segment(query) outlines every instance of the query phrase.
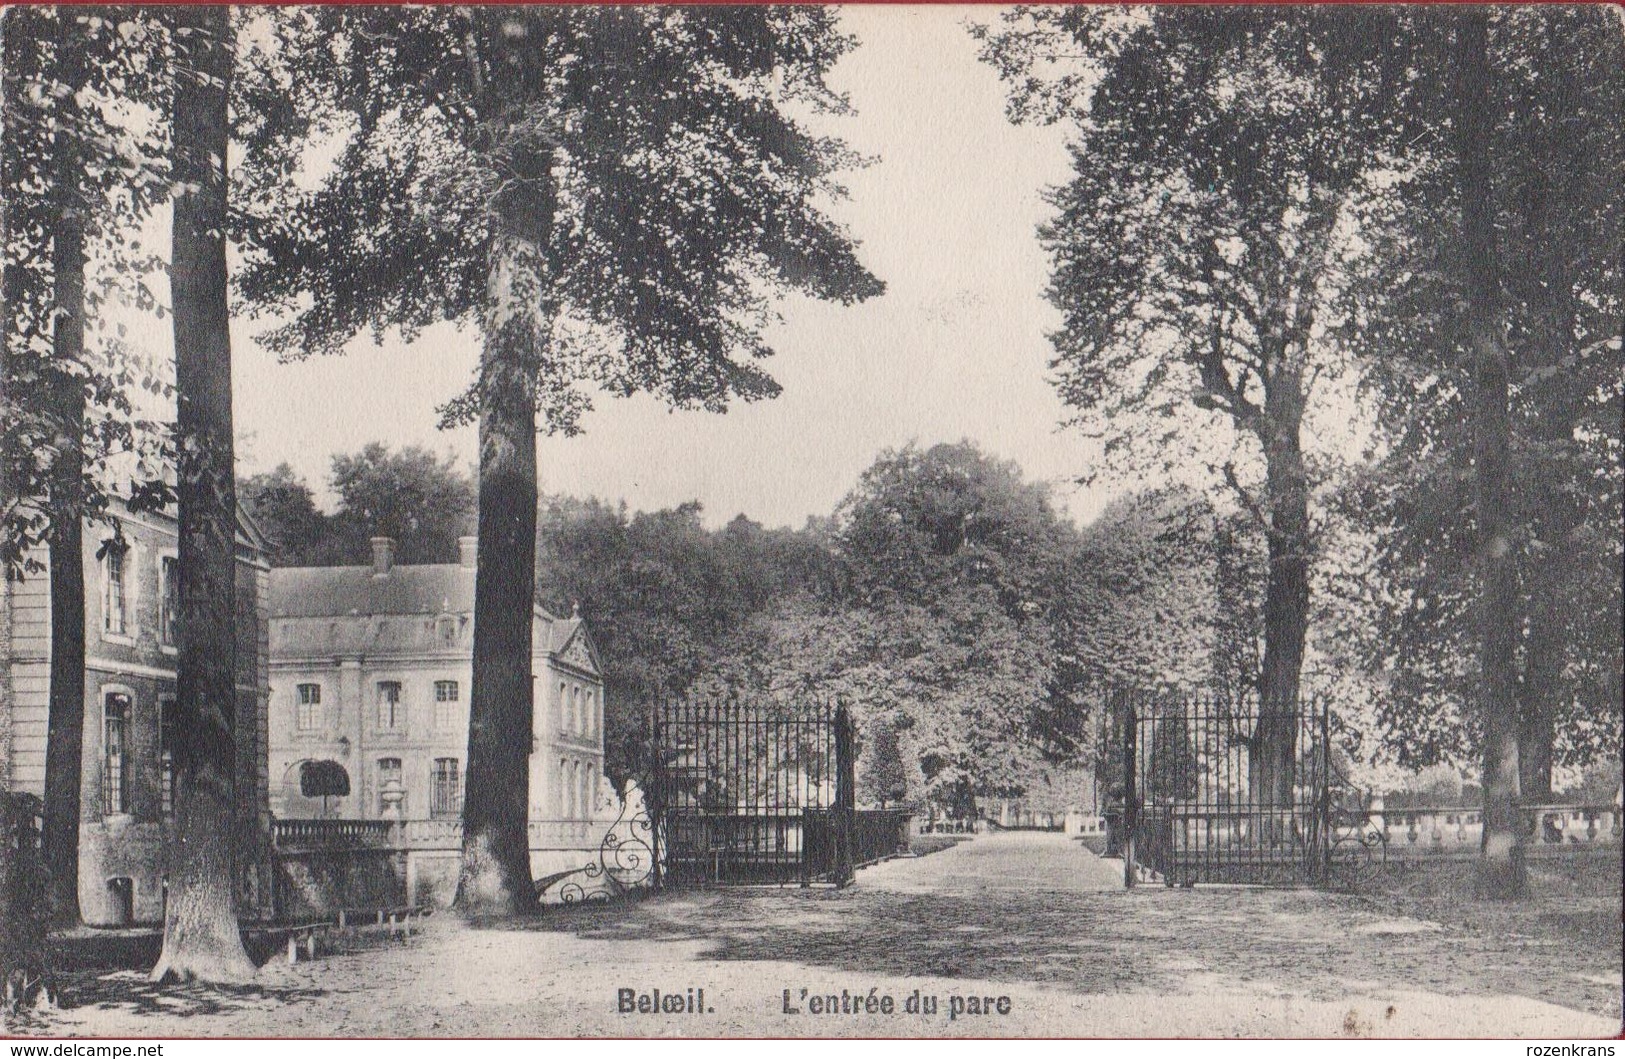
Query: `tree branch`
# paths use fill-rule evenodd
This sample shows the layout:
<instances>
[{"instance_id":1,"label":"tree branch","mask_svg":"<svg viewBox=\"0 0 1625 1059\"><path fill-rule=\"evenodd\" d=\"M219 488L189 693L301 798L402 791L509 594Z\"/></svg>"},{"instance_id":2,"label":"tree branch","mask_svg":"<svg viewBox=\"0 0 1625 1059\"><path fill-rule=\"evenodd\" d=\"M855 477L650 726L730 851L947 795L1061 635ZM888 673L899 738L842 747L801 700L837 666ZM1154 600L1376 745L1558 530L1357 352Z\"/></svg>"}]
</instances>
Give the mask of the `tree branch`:
<instances>
[{"instance_id":1,"label":"tree branch","mask_svg":"<svg viewBox=\"0 0 1625 1059\"><path fill-rule=\"evenodd\" d=\"M1269 521L1262 507L1247 489L1240 482L1235 470L1233 461L1227 461L1219 468L1227 485L1233 490L1243 507L1266 534L1271 532Z\"/></svg>"}]
</instances>

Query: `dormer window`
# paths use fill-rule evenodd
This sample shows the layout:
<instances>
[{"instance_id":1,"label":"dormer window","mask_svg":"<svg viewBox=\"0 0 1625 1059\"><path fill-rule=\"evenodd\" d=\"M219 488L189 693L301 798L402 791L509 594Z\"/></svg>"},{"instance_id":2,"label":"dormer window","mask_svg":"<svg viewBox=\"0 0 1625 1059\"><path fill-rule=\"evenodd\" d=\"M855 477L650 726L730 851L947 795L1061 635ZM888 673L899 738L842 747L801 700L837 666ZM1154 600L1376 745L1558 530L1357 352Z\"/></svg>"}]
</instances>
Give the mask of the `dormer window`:
<instances>
[{"instance_id":1,"label":"dormer window","mask_svg":"<svg viewBox=\"0 0 1625 1059\"><path fill-rule=\"evenodd\" d=\"M457 639L458 625L457 618L452 615L442 615L436 621L436 638L443 645L454 645Z\"/></svg>"}]
</instances>

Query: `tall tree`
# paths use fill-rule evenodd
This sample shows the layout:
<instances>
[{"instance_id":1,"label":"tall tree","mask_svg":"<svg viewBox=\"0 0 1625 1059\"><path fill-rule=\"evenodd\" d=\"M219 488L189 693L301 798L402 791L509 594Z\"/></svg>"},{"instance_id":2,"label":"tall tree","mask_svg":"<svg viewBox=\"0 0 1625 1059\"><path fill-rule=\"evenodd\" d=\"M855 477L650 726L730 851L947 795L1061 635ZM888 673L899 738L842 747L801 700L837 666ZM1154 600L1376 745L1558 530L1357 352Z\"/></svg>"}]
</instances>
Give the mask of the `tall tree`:
<instances>
[{"instance_id":1,"label":"tall tree","mask_svg":"<svg viewBox=\"0 0 1625 1059\"><path fill-rule=\"evenodd\" d=\"M1344 256L1337 222L1366 178L1391 116L1385 100L1398 73L1389 38L1395 26L1360 12L1181 7L1149 10L1035 9L1011 13L1001 31L983 28L984 56L1012 86L1011 117L1071 123L1073 178L1051 195L1058 215L1041 230L1054 262L1050 295L1064 319L1054 338L1060 393L1085 426L1105 434L1107 455L1121 466L1208 467L1255 518L1266 539L1263 651L1257 681L1262 720L1249 738L1251 795L1270 805L1290 801L1294 777L1296 712L1310 613L1311 483L1303 436L1318 376L1328 367L1317 330ZM1234 438L1227 454L1207 442L1214 435Z\"/></svg>"},{"instance_id":2,"label":"tall tree","mask_svg":"<svg viewBox=\"0 0 1625 1059\"><path fill-rule=\"evenodd\" d=\"M298 144L268 126L246 130L247 167L267 193L242 290L263 308L293 315L269 340L287 356L335 350L365 328L414 330L445 319L479 329L481 364L472 389L445 409L449 420L480 422L479 523L475 651L460 907L521 912L532 905L525 837L525 782L533 706L528 668L537 506L534 428L574 432L593 383L615 394L652 391L681 406L722 409L730 399L770 397L778 388L752 361L771 352L760 335L774 291L790 288L849 303L881 289L857 261L849 237L822 212L822 197L841 194L831 175L852 158L834 141L810 134L783 104L833 112L845 107L823 78L851 42L835 32L835 12L813 8L469 8L321 9L289 16L301 25L291 50L312 126L332 130L339 147L328 179L308 194L286 180Z\"/></svg>"},{"instance_id":3,"label":"tall tree","mask_svg":"<svg viewBox=\"0 0 1625 1059\"><path fill-rule=\"evenodd\" d=\"M78 852L85 680L83 525L106 511L113 471L132 480L124 499L138 508L168 495L154 457L162 445L152 425L136 418L124 387L136 381L158 388L152 370L131 363L94 313L113 286L134 295L154 262L125 241L121 228L144 215L160 195L161 166L151 135L109 114L111 98L153 99L157 88L152 57L163 36L156 20L136 13L116 19L104 9L30 8L8 14L4 36L5 208L7 227L5 282L8 407L3 421L4 457L12 476L0 522L0 553L9 579L39 567L29 550L43 543L49 547L51 613L44 846L51 872L53 913L60 921L78 921ZM92 248L103 263L101 282L86 282Z\"/></svg>"},{"instance_id":4,"label":"tall tree","mask_svg":"<svg viewBox=\"0 0 1625 1059\"><path fill-rule=\"evenodd\" d=\"M56 135L53 142L52 335L52 355L45 376L49 405L57 432L49 482L52 513L49 541L51 626L43 844L51 876L53 916L60 922L78 923L78 854L85 703L85 593L83 556L85 388L81 375L85 370L85 193L80 176L84 162L78 150L84 120L77 100L88 79L84 29L60 11L55 19Z\"/></svg>"},{"instance_id":5,"label":"tall tree","mask_svg":"<svg viewBox=\"0 0 1625 1059\"><path fill-rule=\"evenodd\" d=\"M1483 794L1482 864L1485 882L1495 896L1518 896L1525 885L1518 803L1520 799L1516 649L1518 637L1515 556L1507 519L1510 445L1509 385L1510 365L1501 299L1497 246L1494 177L1488 151L1494 116L1487 8L1471 7L1463 11L1456 38L1454 126L1462 239L1460 249L1467 335L1472 359L1472 424L1480 586L1478 622Z\"/></svg>"},{"instance_id":6,"label":"tall tree","mask_svg":"<svg viewBox=\"0 0 1625 1059\"><path fill-rule=\"evenodd\" d=\"M1616 119L1625 99L1618 20L1600 9L1546 8L1493 13L1452 11L1435 34L1407 44L1415 75L1399 99L1415 128L1391 166L1398 179L1371 194L1359 214L1373 266L1349 290L1356 303L1345 338L1360 355L1368 391L1375 397L1385 456L1348 489L1347 517L1370 541L1370 555L1349 577L1352 606L1341 625L1380 679L1375 689L1384 738L1413 766L1486 755L1497 741L1500 766L1486 770L1486 796L1505 806L1511 730L1516 737L1519 793L1526 803L1551 795L1553 764L1582 765L1617 748L1621 709L1620 555L1621 429L1621 182L1625 142ZM1505 856L1488 876L1516 885Z\"/></svg>"},{"instance_id":7,"label":"tall tree","mask_svg":"<svg viewBox=\"0 0 1625 1059\"><path fill-rule=\"evenodd\" d=\"M151 975L155 979L238 981L254 973L240 936L234 890L236 605L235 580L236 509L226 245L228 217L227 157L230 134L228 103L235 56L235 35L230 8L199 6L174 11L176 59L172 117L173 235L170 272L175 348L179 603L177 627L179 646L174 753L176 840L168 845L170 894L166 910L163 949Z\"/></svg>"}]
</instances>

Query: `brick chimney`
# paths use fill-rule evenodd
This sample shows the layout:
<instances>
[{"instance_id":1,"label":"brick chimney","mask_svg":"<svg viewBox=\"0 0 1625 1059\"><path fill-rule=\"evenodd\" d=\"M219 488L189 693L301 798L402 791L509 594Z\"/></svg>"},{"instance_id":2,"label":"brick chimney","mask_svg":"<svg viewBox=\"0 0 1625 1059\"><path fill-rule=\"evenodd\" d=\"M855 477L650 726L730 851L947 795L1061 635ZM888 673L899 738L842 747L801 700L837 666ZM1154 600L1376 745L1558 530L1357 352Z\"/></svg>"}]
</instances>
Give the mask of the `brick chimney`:
<instances>
[{"instance_id":1,"label":"brick chimney","mask_svg":"<svg viewBox=\"0 0 1625 1059\"><path fill-rule=\"evenodd\" d=\"M459 536L458 540L459 562L462 567L472 569L476 567L477 553L477 536Z\"/></svg>"},{"instance_id":2,"label":"brick chimney","mask_svg":"<svg viewBox=\"0 0 1625 1059\"><path fill-rule=\"evenodd\" d=\"M394 563L395 541L389 537L374 537L370 539L372 551L372 568L373 576L378 577L389 575Z\"/></svg>"}]
</instances>

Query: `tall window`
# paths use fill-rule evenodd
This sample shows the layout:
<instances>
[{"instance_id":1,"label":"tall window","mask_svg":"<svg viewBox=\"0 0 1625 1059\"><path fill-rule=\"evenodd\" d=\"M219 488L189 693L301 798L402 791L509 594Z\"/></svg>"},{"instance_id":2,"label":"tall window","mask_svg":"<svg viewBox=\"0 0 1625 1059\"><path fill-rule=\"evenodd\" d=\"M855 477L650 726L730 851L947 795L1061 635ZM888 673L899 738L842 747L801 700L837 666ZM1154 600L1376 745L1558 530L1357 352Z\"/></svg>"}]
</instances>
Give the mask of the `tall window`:
<instances>
[{"instance_id":1,"label":"tall window","mask_svg":"<svg viewBox=\"0 0 1625 1059\"><path fill-rule=\"evenodd\" d=\"M403 815L406 809L402 763L399 758L383 758L378 761L379 812L382 813L387 807L388 803L385 796L386 790L397 790L402 792L400 804Z\"/></svg>"},{"instance_id":2,"label":"tall window","mask_svg":"<svg viewBox=\"0 0 1625 1059\"><path fill-rule=\"evenodd\" d=\"M438 680L434 682L435 704L435 725L442 730L454 728L458 720L459 686L457 680Z\"/></svg>"},{"instance_id":3,"label":"tall window","mask_svg":"<svg viewBox=\"0 0 1625 1059\"><path fill-rule=\"evenodd\" d=\"M300 683L296 689L296 725L299 731L312 731L321 727L321 686L315 683Z\"/></svg>"},{"instance_id":4,"label":"tall window","mask_svg":"<svg viewBox=\"0 0 1625 1059\"><path fill-rule=\"evenodd\" d=\"M388 730L395 730L401 727L404 721L404 711L402 701L402 686L400 682L392 681L378 682L377 688L378 728Z\"/></svg>"},{"instance_id":5,"label":"tall window","mask_svg":"<svg viewBox=\"0 0 1625 1059\"><path fill-rule=\"evenodd\" d=\"M437 817L460 816L462 809L462 795L460 783L459 762L457 758L436 758L433 765L431 815Z\"/></svg>"},{"instance_id":6,"label":"tall window","mask_svg":"<svg viewBox=\"0 0 1625 1059\"><path fill-rule=\"evenodd\" d=\"M127 609L125 575L125 550L110 545L104 556L103 616L104 632L116 635L124 635L127 627Z\"/></svg>"},{"instance_id":7,"label":"tall window","mask_svg":"<svg viewBox=\"0 0 1625 1059\"><path fill-rule=\"evenodd\" d=\"M160 723L160 781L161 811L166 818L174 814L174 761L173 752L175 737L175 697L162 695L159 699Z\"/></svg>"},{"instance_id":8,"label":"tall window","mask_svg":"<svg viewBox=\"0 0 1625 1059\"><path fill-rule=\"evenodd\" d=\"M580 685L572 685L570 701L570 726L572 731L579 732L581 727L580 716Z\"/></svg>"},{"instance_id":9,"label":"tall window","mask_svg":"<svg viewBox=\"0 0 1625 1059\"><path fill-rule=\"evenodd\" d=\"M162 556L160 560L159 570L160 578L160 607L159 626L160 642L166 646L176 646L178 642L179 593L178 560L172 556Z\"/></svg>"},{"instance_id":10,"label":"tall window","mask_svg":"<svg viewBox=\"0 0 1625 1059\"><path fill-rule=\"evenodd\" d=\"M124 693L109 692L104 699L104 724L103 737L104 759L104 812L108 814L128 813L129 809L129 779L128 758L131 710L131 698Z\"/></svg>"}]
</instances>

